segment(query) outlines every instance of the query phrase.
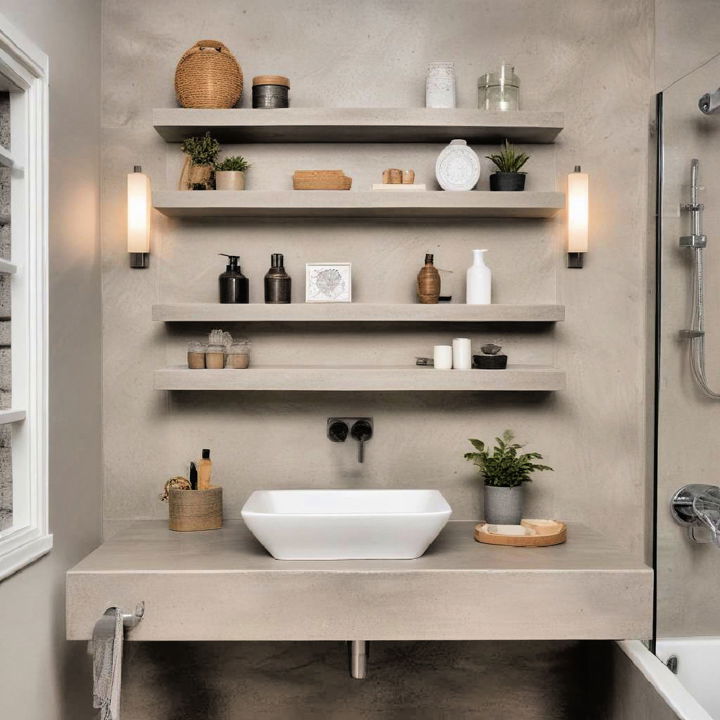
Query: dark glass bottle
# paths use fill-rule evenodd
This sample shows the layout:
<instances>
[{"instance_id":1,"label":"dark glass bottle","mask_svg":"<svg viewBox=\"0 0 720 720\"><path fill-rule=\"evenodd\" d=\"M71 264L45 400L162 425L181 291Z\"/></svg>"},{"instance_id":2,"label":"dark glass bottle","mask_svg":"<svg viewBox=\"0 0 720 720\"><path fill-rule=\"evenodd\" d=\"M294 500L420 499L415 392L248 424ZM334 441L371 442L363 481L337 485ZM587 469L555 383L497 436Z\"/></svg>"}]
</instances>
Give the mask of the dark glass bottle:
<instances>
[{"instance_id":1,"label":"dark glass bottle","mask_svg":"<svg viewBox=\"0 0 720 720\"><path fill-rule=\"evenodd\" d=\"M264 281L265 303L272 304L287 304L291 302L291 279L285 270L283 254L275 253L271 257L271 266L265 277Z\"/></svg>"},{"instance_id":2,"label":"dark glass bottle","mask_svg":"<svg viewBox=\"0 0 720 720\"><path fill-rule=\"evenodd\" d=\"M238 263L239 257L220 253L229 259L225 272L219 275L219 295L220 303L230 304L249 303L249 281L242 273Z\"/></svg>"}]
</instances>

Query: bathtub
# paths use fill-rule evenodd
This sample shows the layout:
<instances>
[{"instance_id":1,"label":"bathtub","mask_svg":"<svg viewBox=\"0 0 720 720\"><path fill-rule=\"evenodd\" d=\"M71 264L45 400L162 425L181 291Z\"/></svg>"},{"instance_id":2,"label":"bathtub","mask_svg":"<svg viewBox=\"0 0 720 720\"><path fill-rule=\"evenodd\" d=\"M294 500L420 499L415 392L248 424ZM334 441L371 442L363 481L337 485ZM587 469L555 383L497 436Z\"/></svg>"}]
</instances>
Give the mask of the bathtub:
<instances>
[{"instance_id":1,"label":"bathtub","mask_svg":"<svg viewBox=\"0 0 720 720\"><path fill-rule=\"evenodd\" d=\"M639 641L622 641L617 644L627 657L648 682L670 711L667 717L676 717L680 720L720 720L720 638L676 638L657 640L657 658ZM677 657L677 674L673 673L665 664L673 656Z\"/></svg>"}]
</instances>

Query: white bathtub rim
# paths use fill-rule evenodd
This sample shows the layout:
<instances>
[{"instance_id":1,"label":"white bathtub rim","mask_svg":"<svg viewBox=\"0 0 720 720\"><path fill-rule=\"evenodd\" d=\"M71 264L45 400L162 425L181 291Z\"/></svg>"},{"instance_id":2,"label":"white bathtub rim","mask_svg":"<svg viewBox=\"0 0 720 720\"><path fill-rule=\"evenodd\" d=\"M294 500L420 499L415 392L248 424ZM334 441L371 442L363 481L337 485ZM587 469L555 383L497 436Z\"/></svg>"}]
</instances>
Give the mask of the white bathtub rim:
<instances>
[{"instance_id":1,"label":"white bathtub rim","mask_svg":"<svg viewBox=\"0 0 720 720\"><path fill-rule=\"evenodd\" d=\"M624 640L618 641L618 645L668 705L681 720L714 720L709 714L690 693L675 675L639 640Z\"/></svg>"}]
</instances>

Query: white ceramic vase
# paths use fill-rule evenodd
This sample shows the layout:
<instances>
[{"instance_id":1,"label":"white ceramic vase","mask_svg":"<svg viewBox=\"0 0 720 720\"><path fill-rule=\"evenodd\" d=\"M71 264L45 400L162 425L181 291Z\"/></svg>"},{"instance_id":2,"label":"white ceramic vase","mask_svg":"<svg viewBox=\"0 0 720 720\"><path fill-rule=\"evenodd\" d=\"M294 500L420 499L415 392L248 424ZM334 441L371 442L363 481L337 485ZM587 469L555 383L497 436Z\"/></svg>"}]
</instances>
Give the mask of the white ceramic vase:
<instances>
[{"instance_id":1,"label":"white ceramic vase","mask_svg":"<svg viewBox=\"0 0 720 720\"><path fill-rule=\"evenodd\" d=\"M236 190L240 191L245 189L245 175L244 171L215 171L215 190Z\"/></svg>"},{"instance_id":2,"label":"white ceramic vase","mask_svg":"<svg viewBox=\"0 0 720 720\"><path fill-rule=\"evenodd\" d=\"M478 305L491 304L491 296L492 274L491 270L485 263L485 253L488 251L484 249L473 249L473 264L467 271L467 276L466 303L472 305Z\"/></svg>"},{"instance_id":3,"label":"white ceramic vase","mask_svg":"<svg viewBox=\"0 0 720 720\"><path fill-rule=\"evenodd\" d=\"M466 140L456 139L443 149L436 161L436 178L442 189L448 191L469 191L474 189L481 176L481 165L477 153L468 146Z\"/></svg>"}]
</instances>

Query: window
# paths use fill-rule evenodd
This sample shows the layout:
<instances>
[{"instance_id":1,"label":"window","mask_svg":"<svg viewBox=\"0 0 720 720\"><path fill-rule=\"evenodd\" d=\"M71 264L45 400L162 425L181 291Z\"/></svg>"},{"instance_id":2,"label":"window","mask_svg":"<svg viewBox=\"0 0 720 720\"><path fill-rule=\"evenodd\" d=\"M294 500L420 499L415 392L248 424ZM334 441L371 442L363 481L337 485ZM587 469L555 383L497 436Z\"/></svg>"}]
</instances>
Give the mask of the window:
<instances>
[{"instance_id":1,"label":"window","mask_svg":"<svg viewBox=\"0 0 720 720\"><path fill-rule=\"evenodd\" d=\"M48 368L47 351L47 183L48 159L48 58L0 16L0 580L49 551L52 545L48 522L47 420L48 416L47 383Z\"/></svg>"}]
</instances>

